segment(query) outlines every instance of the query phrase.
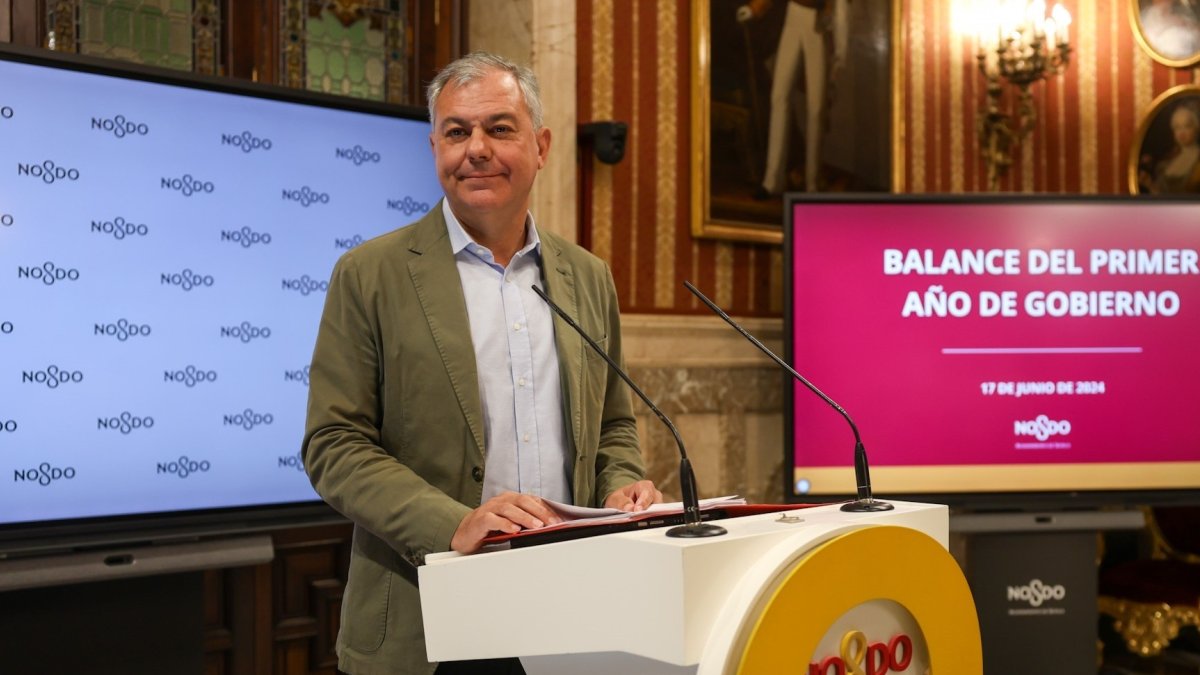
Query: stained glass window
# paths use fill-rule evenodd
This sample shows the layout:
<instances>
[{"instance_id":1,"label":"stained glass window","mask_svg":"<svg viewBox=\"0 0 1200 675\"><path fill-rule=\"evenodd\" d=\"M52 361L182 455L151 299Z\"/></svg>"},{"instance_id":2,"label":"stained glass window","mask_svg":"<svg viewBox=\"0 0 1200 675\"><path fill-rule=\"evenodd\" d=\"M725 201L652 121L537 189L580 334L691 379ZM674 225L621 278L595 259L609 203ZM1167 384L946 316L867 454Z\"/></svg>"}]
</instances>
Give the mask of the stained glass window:
<instances>
[{"instance_id":1,"label":"stained glass window","mask_svg":"<svg viewBox=\"0 0 1200 675\"><path fill-rule=\"evenodd\" d=\"M48 3L49 11L47 46L53 49L176 69L209 73L217 72L217 41L219 37L220 11L218 0L74 0Z\"/></svg>"},{"instance_id":2,"label":"stained glass window","mask_svg":"<svg viewBox=\"0 0 1200 675\"><path fill-rule=\"evenodd\" d=\"M402 0L283 0L284 80L290 85L322 92L390 102L402 102L406 84L406 39L407 3Z\"/></svg>"}]
</instances>

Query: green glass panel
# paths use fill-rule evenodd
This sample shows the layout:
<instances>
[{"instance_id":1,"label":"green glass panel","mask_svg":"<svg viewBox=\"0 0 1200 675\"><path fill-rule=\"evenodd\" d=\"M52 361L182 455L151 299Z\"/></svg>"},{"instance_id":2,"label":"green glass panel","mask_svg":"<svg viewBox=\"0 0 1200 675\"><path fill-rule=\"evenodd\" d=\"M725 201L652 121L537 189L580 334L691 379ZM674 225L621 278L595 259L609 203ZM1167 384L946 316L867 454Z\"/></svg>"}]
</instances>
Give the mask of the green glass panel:
<instances>
[{"instance_id":1,"label":"green glass panel","mask_svg":"<svg viewBox=\"0 0 1200 675\"><path fill-rule=\"evenodd\" d=\"M342 51L332 50L328 54L328 67L329 75L336 80L342 80L347 79L345 64L346 56Z\"/></svg>"},{"instance_id":2,"label":"green glass panel","mask_svg":"<svg viewBox=\"0 0 1200 675\"><path fill-rule=\"evenodd\" d=\"M135 48L136 39L133 28L132 13L121 7L109 7L103 11L104 40L113 47Z\"/></svg>"},{"instance_id":3,"label":"green glass panel","mask_svg":"<svg viewBox=\"0 0 1200 675\"><path fill-rule=\"evenodd\" d=\"M325 92L377 100L384 100L384 73L386 36L383 29L387 24L388 11L384 10L364 9L363 14L347 27L335 13L326 8L325 3L315 3L322 8L318 16L307 15L304 33L308 88Z\"/></svg>"},{"instance_id":4,"label":"green glass panel","mask_svg":"<svg viewBox=\"0 0 1200 675\"><path fill-rule=\"evenodd\" d=\"M195 34L193 28L194 0L84 0L80 6L79 51L86 54L184 70L192 70ZM220 17L214 17L218 26Z\"/></svg>"},{"instance_id":5,"label":"green glass panel","mask_svg":"<svg viewBox=\"0 0 1200 675\"><path fill-rule=\"evenodd\" d=\"M315 20L310 18L306 25L307 39L310 44L318 44L323 42L326 38L326 27L324 21Z\"/></svg>"},{"instance_id":6,"label":"green glass panel","mask_svg":"<svg viewBox=\"0 0 1200 675\"><path fill-rule=\"evenodd\" d=\"M365 67L366 57L359 53L352 53L347 57L345 65L347 77L353 81L365 81Z\"/></svg>"},{"instance_id":7,"label":"green glass panel","mask_svg":"<svg viewBox=\"0 0 1200 675\"><path fill-rule=\"evenodd\" d=\"M384 60L380 58L372 58L365 61L364 67L365 75L365 79L372 89L377 89L382 92L385 80L386 66Z\"/></svg>"}]
</instances>

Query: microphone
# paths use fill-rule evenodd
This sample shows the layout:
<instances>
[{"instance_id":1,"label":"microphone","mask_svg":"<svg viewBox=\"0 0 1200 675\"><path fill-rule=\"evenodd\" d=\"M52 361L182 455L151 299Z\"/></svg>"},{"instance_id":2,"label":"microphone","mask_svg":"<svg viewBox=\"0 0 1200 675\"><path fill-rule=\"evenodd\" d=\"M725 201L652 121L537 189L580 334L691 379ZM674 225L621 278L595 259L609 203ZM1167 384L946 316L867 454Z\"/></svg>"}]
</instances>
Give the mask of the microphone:
<instances>
[{"instance_id":1,"label":"microphone","mask_svg":"<svg viewBox=\"0 0 1200 675\"><path fill-rule=\"evenodd\" d=\"M850 512L871 512L892 510L894 506L889 503L873 499L866 451L857 427L844 409L795 370L736 322L726 313L689 282L685 280L683 285L697 297L711 310L723 319L743 336L806 387L838 412L848 423L854 435L855 441L855 472L857 487L857 499L843 505L840 510Z\"/></svg>"},{"instance_id":2,"label":"microphone","mask_svg":"<svg viewBox=\"0 0 1200 675\"><path fill-rule=\"evenodd\" d=\"M582 337L585 341L640 398L667 427L675 438L681 456L680 471L680 485L684 510L684 524L670 529L666 532L667 537L686 538L695 538L717 536L726 534L726 529L714 524L701 522L701 516L694 474L682 440L675 426L616 362L562 309L555 303L537 286L533 284L532 289L561 319Z\"/></svg>"}]
</instances>

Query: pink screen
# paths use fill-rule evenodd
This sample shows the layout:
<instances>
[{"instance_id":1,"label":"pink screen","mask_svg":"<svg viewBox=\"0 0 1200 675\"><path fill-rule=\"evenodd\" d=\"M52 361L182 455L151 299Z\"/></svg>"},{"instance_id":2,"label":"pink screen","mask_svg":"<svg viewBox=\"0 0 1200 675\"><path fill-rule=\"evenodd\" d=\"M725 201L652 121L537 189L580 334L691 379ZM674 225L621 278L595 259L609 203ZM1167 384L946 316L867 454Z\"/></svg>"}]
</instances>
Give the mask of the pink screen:
<instances>
[{"instance_id":1,"label":"pink screen","mask_svg":"<svg viewBox=\"0 0 1200 675\"><path fill-rule=\"evenodd\" d=\"M792 361L795 368L846 409L860 429L875 472L881 467L911 468L901 491L954 492L959 488L943 474L923 482L918 471L924 467L1028 467L1033 477L1041 466L1129 464L1132 470L1173 467L1150 487L1189 488L1200 479L1200 312L1200 204L1118 201L1039 201L1004 203L929 202L795 203L790 241ZM845 421L798 383L792 393L794 474L801 481L810 469L850 465L854 439ZM990 486L986 475L976 476L970 490L1021 490L1023 468ZM1057 488L1120 489L1128 485L1076 485L1067 477L1029 483Z\"/></svg>"}]
</instances>

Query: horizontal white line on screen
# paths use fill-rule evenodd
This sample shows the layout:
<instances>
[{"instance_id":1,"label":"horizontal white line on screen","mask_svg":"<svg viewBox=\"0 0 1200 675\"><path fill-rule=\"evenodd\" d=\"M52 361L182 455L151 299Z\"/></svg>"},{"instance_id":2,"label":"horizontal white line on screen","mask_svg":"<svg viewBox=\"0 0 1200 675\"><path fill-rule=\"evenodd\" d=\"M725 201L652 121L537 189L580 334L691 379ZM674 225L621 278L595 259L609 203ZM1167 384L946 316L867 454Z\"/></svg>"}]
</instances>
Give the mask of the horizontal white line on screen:
<instances>
[{"instance_id":1,"label":"horizontal white line on screen","mask_svg":"<svg viewBox=\"0 0 1200 675\"><path fill-rule=\"evenodd\" d=\"M979 347L951 348L947 347L941 349L941 354L956 355L1024 354L1139 354L1143 352L1142 347Z\"/></svg>"}]
</instances>

